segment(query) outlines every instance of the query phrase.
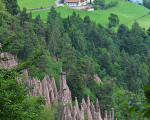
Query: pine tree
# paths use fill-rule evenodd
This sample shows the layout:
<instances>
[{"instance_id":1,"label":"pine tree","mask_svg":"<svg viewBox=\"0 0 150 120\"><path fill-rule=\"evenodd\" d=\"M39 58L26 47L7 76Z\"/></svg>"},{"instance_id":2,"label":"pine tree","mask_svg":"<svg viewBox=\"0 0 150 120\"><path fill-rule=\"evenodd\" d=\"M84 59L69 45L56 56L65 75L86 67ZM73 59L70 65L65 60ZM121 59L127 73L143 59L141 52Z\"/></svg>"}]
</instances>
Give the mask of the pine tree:
<instances>
[{"instance_id":1,"label":"pine tree","mask_svg":"<svg viewBox=\"0 0 150 120\"><path fill-rule=\"evenodd\" d=\"M35 60L36 59L37 59L42 55L42 51L37 51L33 56L22 64L20 64L17 66L11 69L5 69L1 67L0 68L0 108L0 115L2 120L16 119L20 120L25 118L29 120L33 119L37 119L40 114L41 110L43 110L44 109L42 99L36 98L32 98L32 96L27 96L27 94L24 84L23 86L23 82L16 80L16 78L20 77L21 70L25 69L29 66L32 65ZM7 52L11 41L12 41L13 36L5 40L0 47L0 54L5 51L6 52ZM1 57L0 59L2 59Z\"/></svg>"},{"instance_id":2,"label":"pine tree","mask_svg":"<svg viewBox=\"0 0 150 120\"><path fill-rule=\"evenodd\" d=\"M84 18L84 22L89 24L91 22L89 16L85 16Z\"/></svg>"},{"instance_id":3,"label":"pine tree","mask_svg":"<svg viewBox=\"0 0 150 120\"><path fill-rule=\"evenodd\" d=\"M79 104L80 103L83 97L83 89L84 91L83 86L83 74L79 73L75 68L71 74L70 72L68 79L69 79L68 84L71 91L72 97L74 101L75 97L79 98L78 99Z\"/></svg>"},{"instance_id":4,"label":"pine tree","mask_svg":"<svg viewBox=\"0 0 150 120\"><path fill-rule=\"evenodd\" d=\"M24 45L23 54L23 58L24 60L28 58L33 52L34 50L40 46L39 40L38 39L34 31L33 30L33 29L30 23L26 22L25 21L24 25L25 23L23 31L24 33L24 39L23 37L24 41Z\"/></svg>"},{"instance_id":5,"label":"pine tree","mask_svg":"<svg viewBox=\"0 0 150 120\"><path fill-rule=\"evenodd\" d=\"M10 16L7 12L5 6L4 2L2 1L0 1L0 28L5 22L6 24L6 19L7 21Z\"/></svg>"},{"instance_id":6,"label":"pine tree","mask_svg":"<svg viewBox=\"0 0 150 120\"><path fill-rule=\"evenodd\" d=\"M23 26L25 21L29 21L29 16L27 12L27 9L25 8L24 7L22 12L21 10L20 17L20 22L21 26Z\"/></svg>"},{"instance_id":7,"label":"pine tree","mask_svg":"<svg viewBox=\"0 0 150 120\"><path fill-rule=\"evenodd\" d=\"M6 6L7 11L11 14L14 15L18 14L19 10L19 7L17 3L17 0L5 0Z\"/></svg>"}]
</instances>

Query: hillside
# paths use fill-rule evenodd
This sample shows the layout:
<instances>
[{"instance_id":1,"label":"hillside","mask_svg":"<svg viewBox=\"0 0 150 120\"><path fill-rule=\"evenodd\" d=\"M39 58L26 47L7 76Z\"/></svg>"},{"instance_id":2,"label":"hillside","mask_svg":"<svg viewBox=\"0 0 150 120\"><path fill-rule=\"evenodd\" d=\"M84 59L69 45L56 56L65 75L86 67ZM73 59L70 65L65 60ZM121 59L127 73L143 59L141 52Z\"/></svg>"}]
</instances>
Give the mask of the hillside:
<instances>
[{"instance_id":1,"label":"hillside","mask_svg":"<svg viewBox=\"0 0 150 120\"><path fill-rule=\"evenodd\" d=\"M43 8L44 7L55 5L55 0L42 0L44 1L40 0L19 0L17 1L19 6L20 6L20 10L21 9L24 7L26 7L28 9L41 8L41 3Z\"/></svg>"},{"instance_id":2,"label":"hillside","mask_svg":"<svg viewBox=\"0 0 150 120\"><path fill-rule=\"evenodd\" d=\"M140 17L149 13L149 10L146 8L142 6L125 1L116 0L114 1L118 1L119 5L118 3L117 7L111 8L107 10L102 10L90 11L86 11L76 10L65 7L58 7L56 8L57 12L60 12L62 17L65 18L69 15L71 15L74 11L79 14L83 18L88 15L89 16L91 20L95 21L97 24L101 24L105 26L108 25L108 18L111 12L112 13L117 14L119 18L120 22L121 23L126 24L130 27L135 19ZM34 11L32 11L33 17L34 18L39 14L44 21L46 21L47 15L47 14L49 11L47 8L46 10ZM141 19L143 20L137 20L141 26L146 27L146 28L150 27L150 24L147 19L148 17L144 18ZM109 2L108 0L107 2Z\"/></svg>"},{"instance_id":3,"label":"hillside","mask_svg":"<svg viewBox=\"0 0 150 120\"><path fill-rule=\"evenodd\" d=\"M148 85L150 82L150 30L145 30L135 21L131 28L130 28L123 24L119 25L115 30L109 27L103 27L109 23L107 20L111 12L115 12L119 17L122 23L126 23L129 27L135 19L145 25L146 25L150 17L146 15L149 11L143 7L123 1L120 1L117 7L105 10L89 12L85 11L76 11L77 13L81 13L80 16L74 12L75 10L64 7L53 7L49 10L43 10L35 13L40 13L45 21L43 21L39 15L37 16L33 19L30 13L24 9L23 11L18 10L17 0L12 1L8 0L0 1L0 67L0 90L0 115L2 120L9 120L13 119L22 120L73 120L100 120L114 120L115 117L119 120L149 120L150 116L149 97L150 86ZM116 15L112 15L113 18L111 22L115 21L114 17L118 23L118 18ZM90 20L89 16L98 23L102 23L103 26L96 23ZM110 108L114 108L111 116ZM51 80L47 77L51 75ZM48 14L44 11L50 11ZM108 24L111 25L117 26L115 24ZM84 20L80 18L84 16ZM129 114L129 112L133 112L133 114ZM62 12L61 17L59 12ZM100 109L96 106L101 106ZM17 64L19 66L12 66ZM140 117L136 118L138 114Z\"/></svg>"}]
</instances>

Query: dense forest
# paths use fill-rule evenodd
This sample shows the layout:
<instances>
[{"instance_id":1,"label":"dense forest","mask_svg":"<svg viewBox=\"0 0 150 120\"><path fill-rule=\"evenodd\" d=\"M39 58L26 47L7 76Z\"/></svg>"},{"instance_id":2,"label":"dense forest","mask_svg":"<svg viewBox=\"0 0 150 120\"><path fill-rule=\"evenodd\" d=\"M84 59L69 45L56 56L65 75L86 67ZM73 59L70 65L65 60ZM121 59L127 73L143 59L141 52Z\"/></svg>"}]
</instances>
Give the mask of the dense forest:
<instances>
[{"instance_id":1,"label":"dense forest","mask_svg":"<svg viewBox=\"0 0 150 120\"><path fill-rule=\"evenodd\" d=\"M54 74L58 86L58 79L60 70L67 72L67 82L71 91L73 101L76 96L80 102L83 97L85 98L89 95L90 99L95 103L97 97L100 101L100 104L102 111L109 109L113 107L115 110L115 116L120 120L137 120L136 115L135 114L129 115L125 112L126 110L121 104L124 100L140 101L144 101L143 85L149 84L150 76L150 29L146 30L140 27L136 20L130 29L123 24L119 25L117 31L112 28L105 27L90 20L89 15L82 19L79 14L74 13L66 18L61 18L59 13L57 12L53 6L47 16L47 23L43 22L39 15L34 20L32 17L32 13L27 12L25 7L22 12L20 11L16 0L13 1L5 0L0 2L0 43L2 43L9 37L13 36L7 51L17 56L19 60L19 64L29 59L38 49L43 48L45 53L33 64L28 67L29 74L32 78L36 76L42 80L44 76ZM4 119L10 119L15 118L22 119L28 115L28 119L49 119L46 112L45 112L42 104L40 98L32 98L25 97L26 93L24 93L25 88L18 85L16 82L12 83L10 79L16 79L12 76L16 73L11 73L12 77L8 77L7 82L3 87L5 87L9 84L19 88L15 91L21 91L14 94L18 96L14 102L19 104L15 105L10 102L8 106L2 105L4 101L7 103L12 94L10 90L1 103L3 95L0 90L0 116ZM94 75L96 74L101 78L101 82L94 81ZM0 86L3 80L5 72L3 70L0 77ZM24 109L26 103L31 103L25 108ZM55 105L53 112L56 108ZM14 113L9 111L15 111ZM50 118L53 115L49 115Z\"/></svg>"}]
</instances>

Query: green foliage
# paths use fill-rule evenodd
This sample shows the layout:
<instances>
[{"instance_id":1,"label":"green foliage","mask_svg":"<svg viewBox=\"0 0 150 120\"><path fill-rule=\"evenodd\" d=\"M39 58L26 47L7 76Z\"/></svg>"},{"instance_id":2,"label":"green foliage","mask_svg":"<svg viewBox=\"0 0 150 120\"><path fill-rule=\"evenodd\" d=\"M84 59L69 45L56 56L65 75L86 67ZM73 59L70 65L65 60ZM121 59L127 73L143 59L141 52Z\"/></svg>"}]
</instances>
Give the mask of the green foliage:
<instances>
[{"instance_id":1,"label":"green foliage","mask_svg":"<svg viewBox=\"0 0 150 120\"><path fill-rule=\"evenodd\" d=\"M103 26L108 26L109 22L108 17L109 17L111 13L116 14L118 15L120 22L118 23L123 24L124 24L131 28L132 24L134 23L134 19L140 18L135 21L139 22L140 26L144 27L144 28L148 29L150 25L148 21L150 19L150 15L138 18L149 13L149 9L145 8L145 7L140 5L134 4L133 3L122 0L114 0L118 2L117 6L110 9L104 10L86 11L72 9L67 7L55 7L56 11L61 13L61 17L63 18L67 18L68 16L72 15L73 12L76 12L76 14L80 14L80 15L83 20L85 16L89 16L91 20L97 23L97 24L101 24ZM47 13L49 12L48 8L47 10L33 11L32 10L33 18L34 18L38 15L42 16L41 17L44 21L46 24L47 17ZM117 29L116 26L115 29Z\"/></svg>"},{"instance_id":2,"label":"green foliage","mask_svg":"<svg viewBox=\"0 0 150 120\"><path fill-rule=\"evenodd\" d=\"M137 102L135 103L134 101L124 102L124 104L126 104L127 109L128 107L127 112L131 114L131 113L135 113L136 112L137 113L137 117L141 117L142 116L144 118L150 118L150 85L148 85L144 86L144 88L145 100L142 102Z\"/></svg>"},{"instance_id":3,"label":"green foliage","mask_svg":"<svg viewBox=\"0 0 150 120\"><path fill-rule=\"evenodd\" d=\"M88 118L85 114L84 119L84 120L88 120Z\"/></svg>"},{"instance_id":4,"label":"green foliage","mask_svg":"<svg viewBox=\"0 0 150 120\"><path fill-rule=\"evenodd\" d=\"M10 16L6 11L5 5L3 1L0 1L0 26L2 26L5 22L6 24L6 19L7 21L9 17L10 19Z\"/></svg>"},{"instance_id":5,"label":"green foliage","mask_svg":"<svg viewBox=\"0 0 150 120\"><path fill-rule=\"evenodd\" d=\"M39 116L36 120L60 120L60 115L59 111L61 108L62 104L60 103L61 104L57 104L54 102L51 108L52 109L46 108L42 110L41 111L40 115Z\"/></svg>"},{"instance_id":6,"label":"green foliage","mask_svg":"<svg viewBox=\"0 0 150 120\"><path fill-rule=\"evenodd\" d=\"M116 7L118 3L119 2L111 2L108 4L106 4L104 8L107 9L112 7Z\"/></svg>"},{"instance_id":7,"label":"green foliage","mask_svg":"<svg viewBox=\"0 0 150 120\"><path fill-rule=\"evenodd\" d=\"M1 67L0 70L0 113L1 119L16 119L18 120L26 118L27 119L32 120L36 119L39 115L40 112L44 107L45 102L40 98L31 97L26 95L26 91L25 87L21 81L17 80L18 77L20 77L21 70L26 69L29 65L33 64L34 60L40 57L42 53L40 50L40 52L38 51L29 59L22 64L21 64L17 67L10 69L5 69ZM0 50L1 50L0 52L1 54L4 49L6 51L9 44L13 37L9 37L11 38L5 40L3 44L1 45Z\"/></svg>"},{"instance_id":8,"label":"green foliage","mask_svg":"<svg viewBox=\"0 0 150 120\"><path fill-rule=\"evenodd\" d=\"M61 40L62 36L63 38L63 33L64 29L63 26L62 21L59 14L58 14L54 8L53 6L50 10L49 14L48 12L47 24L47 28L46 37L47 47L50 52L52 56L56 56L60 55L61 50L60 52L59 49L59 48L64 46L64 44Z\"/></svg>"},{"instance_id":9,"label":"green foliage","mask_svg":"<svg viewBox=\"0 0 150 120\"><path fill-rule=\"evenodd\" d=\"M96 0L94 1L95 5L98 5L102 8L104 8L105 4L105 0Z\"/></svg>"},{"instance_id":10,"label":"green foliage","mask_svg":"<svg viewBox=\"0 0 150 120\"><path fill-rule=\"evenodd\" d=\"M20 19L21 25L24 25L24 22L29 20L29 14L25 12L28 10L25 8L24 7L20 14Z\"/></svg>"},{"instance_id":11,"label":"green foliage","mask_svg":"<svg viewBox=\"0 0 150 120\"><path fill-rule=\"evenodd\" d=\"M139 97L140 99L139 95L135 95L135 94L127 90L121 89L123 88L118 88L116 85L113 89L113 93L112 98L113 102L111 103L112 107L113 105L116 112L115 113L115 117L117 117L117 118L122 120L127 119L131 120L132 119L136 119L136 115L134 114L130 115L126 113L126 110L122 104L124 101L125 100L131 100L133 97L137 99L135 100L138 101Z\"/></svg>"},{"instance_id":12,"label":"green foliage","mask_svg":"<svg viewBox=\"0 0 150 120\"><path fill-rule=\"evenodd\" d=\"M144 6L149 9L150 9L150 1L148 0L143 0L143 6Z\"/></svg>"},{"instance_id":13,"label":"green foliage","mask_svg":"<svg viewBox=\"0 0 150 120\"><path fill-rule=\"evenodd\" d=\"M111 13L109 19L108 17L109 21L109 26L110 28L119 24L119 19L117 15Z\"/></svg>"},{"instance_id":14,"label":"green foliage","mask_svg":"<svg viewBox=\"0 0 150 120\"><path fill-rule=\"evenodd\" d=\"M85 16L84 19L85 24L86 23L90 23L90 19L89 16Z\"/></svg>"},{"instance_id":15,"label":"green foliage","mask_svg":"<svg viewBox=\"0 0 150 120\"><path fill-rule=\"evenodd\" d=\"M6 8L9 13L13 15L14 15L18 14L19 10L19 7L17 3L17 0L10 0L12 1L8 0L4 0L6 4Z\"/></svg>"},{"instance_id":16,"label":"green foliage","mask_svg":"<svg viewBox=\"0 0 150 120\"><path fill-rule=\"evenodd\" d=\"M93 94L89 88L85 87L84 88L84 97L86 100L88 95L90 99L93 103L96 103L96 98L94 94Z\"/></svg>"},{"instance_id":17,"label":"green foliage","mask_svg":"<svg viewBox=\"0 0 150 120\"><path fill-rule=\"evenodd\" d=\"M19 4L21 11L23 8L24 7L28 9L28 10L31 9L41 8L42 6L42 8L45 7L52 6L56 4L55 1L56 0L41 0L43 1L39 0L17 0L18 6Z\"/></svg>"},{"instance_id":18,"label":"green foliage","mask_svg":"<svg viewBox=\"0 0 150 120\"><path fill-rule=\"evenodd\" d=\"M95 3L94 8L95 10L100 9L107 9L112 7L116 7L118 3L119 2L111 2L107 4L106 5L105 0L95 0L94 3Z\"/></svg>"},{"instance_id":19,"label":"green foliage","mask_svg":"<svg viewBox=\"0 0 150 120\"><path fill-rule=\"evenodd\" d=\"M69 87L71 88L71 92L73 100L76 98L74 97L77 97L79 102L80 103L83 97L83 89L84 91L83 86L83 75L81 75L78 71L74 70L72 74L68 74L70 75L67 77L69 79L68 83L69 81Z\"/></svg>"},{"instance_id":20,"label":"green foliage","mask_svg":"<svg viewBox=\"0 0 150 120\"><path fill-rule=\"evenodd\" d=\"M0 29L0 42L3 42L2 47L4 52L10 50L10 52L16 55L23 64L19 64L19 66L12 69L13 73L14 74L25 68L29 68L29 76L34 77L38 77L41 81L44 76L53 74L55 76L57 87L59 82L59 72L62 71L66 72L67 76L67 83L72 93L73 101L76 96L80 103L82 97L87 98L87 94L95 104L96 98L97 98L101 101L100 104L102 111L111 109L113 107L117 111L115 117L123 120L127 119L132 120L136 119L134 114L130 116L125 113L125 109L120 105L125 99L130 100L132 97L138 100L142 99L142 86L148 83L150 78L149 74L150 70L150 37L149 30L147 31L139 26L137 22L134 23L131 29L122 24L119 27L117 33L111 28L106 28L101 25L98 25L92 21L91 17L87 16L88 12L80 11L81 15L77 14L74 10L66 8L69 12L72 11L72 14L67 14L67 18L61 18L61 14L56 11L63 9L52 7L47 16L47 21L45 24L39 15L33 19L31 17L31 13L27 13L25 8L19 15L14 17L9 24L5 24L3 30ZM41 109L41 111L35 111L39 118L40 119L47 119L51 116L51 119L58 119L55 118L58 108L54 105L54 110L51 111L52 115L47 115L48 111L40 106L37 110ZM118 17L114 14L110 17L111 25L118 24ZM39 101L44 102L41 97L34 100L38 102L38 104L35 102L29 104L34 109L39 104ZM94 81L94 77L95 73L99 76L102 82L102 85ZM4 76L6 78L12 74L8 71ZM24 103L30 102L27 97ZM30 115L35 118L30 110ZM93 14L98 11L95 11L90 13ZM5 41L4 41L6 37L10 37ZM12 33L16 35L12 37ZM6 48L9 43L11 45ZM83 21L83 16L86 16ZM108 15L114 12L110 12ZM99 17L103 18L103 15Z\"/></svg>"}]
</instances>

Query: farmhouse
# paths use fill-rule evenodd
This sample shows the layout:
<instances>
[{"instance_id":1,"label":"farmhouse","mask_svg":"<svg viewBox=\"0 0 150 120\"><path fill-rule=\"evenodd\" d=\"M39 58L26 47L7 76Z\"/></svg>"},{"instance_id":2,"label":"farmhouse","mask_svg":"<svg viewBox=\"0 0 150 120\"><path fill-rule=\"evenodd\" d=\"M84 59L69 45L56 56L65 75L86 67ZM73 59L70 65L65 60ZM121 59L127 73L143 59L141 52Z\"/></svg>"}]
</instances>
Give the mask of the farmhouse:
<instances>
[{"instance_id":1,"label":"farmhouse","mask_svg":"<svg viewBox=\"0 0 150 120\"><path fill-rule=\"evenodd\" d=\"M80 5L80 0L66 0L63 2L67 4L65 5L72 6L76 6Z\"/></svg>"},{"instance_id":2,"label":"farmhouse","mask_svg":"<svg viewBox=\"0 0 150 120\"><path fill-rule=\"evenodd\" d=\"M66 0L63 2L67 4L65 5L72 6L79 6L86 5L85 0Z\"/></svg>"},{"instance_id":3,"label":"farmhouse","mask_svg":"<svg viewBox=\"0 0 150 120\"><path fill-rule=\"evenodd\" d=\"M81 6L86 5L86 4L91 2L92 4L93 2L93 0L64 0L64 4L68 5L69 6Z\"/></svg>"}]
</instances>

